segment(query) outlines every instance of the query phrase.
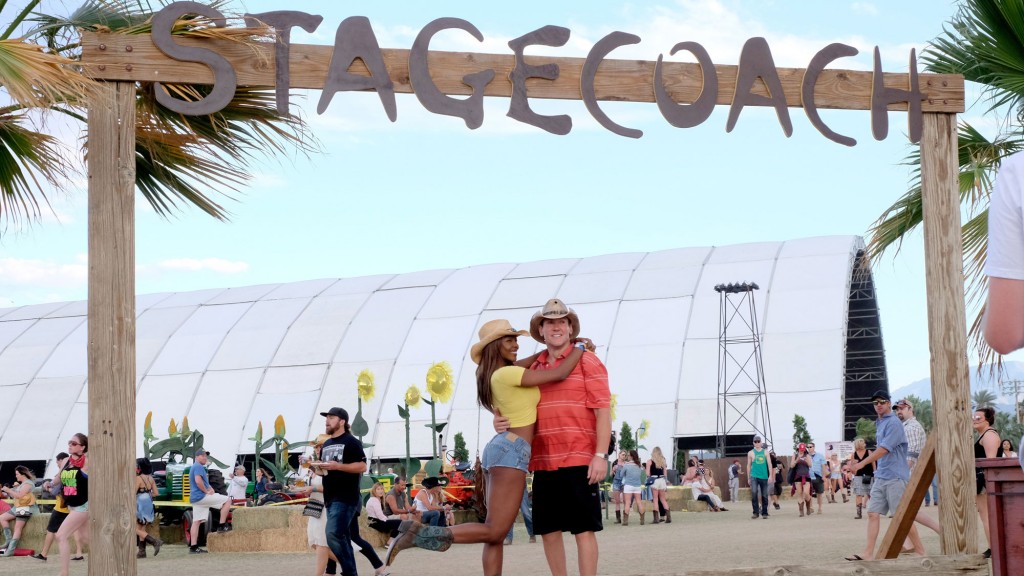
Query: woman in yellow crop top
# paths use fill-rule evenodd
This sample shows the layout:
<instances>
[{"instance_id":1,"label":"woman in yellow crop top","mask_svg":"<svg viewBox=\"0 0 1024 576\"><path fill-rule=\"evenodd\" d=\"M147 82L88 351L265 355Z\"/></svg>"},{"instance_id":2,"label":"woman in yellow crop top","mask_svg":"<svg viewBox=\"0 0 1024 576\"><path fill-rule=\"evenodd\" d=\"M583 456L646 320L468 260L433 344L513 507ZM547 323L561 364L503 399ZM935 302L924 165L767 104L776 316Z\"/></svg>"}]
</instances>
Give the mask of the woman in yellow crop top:
<instances>
[{"instance_id":1,"label":"woman in yellow crop top","mask_svg":"<svg viewBox=\"0 0 1024 576\"><path fill-rule=\"evenodd\" d=\"M411 520L403 522L398 535L389 547L385 563L390 566L399 551L415 546L436 551L446 551L452 543L483 543L483 572L485 576L502 574L503 542L519 511L530 458L530 444L533 439L537 405L540 399L539 385L566 379L584 354L583 344L578 344L562 363L553 369L540 371L528 369L537 355L517 361L518 346L517 337L529 334L524 330L515 330L507 320L493 320L484 324L479 331L480 340L471 347L470 356L478 365L477 374L478 404L492 412L498 411L509 419L510 429L493 437L483 451L482 460L487 482L487 516L484 523L467 523L451 527L425 526Z\"/></svg>"}]
</instances>

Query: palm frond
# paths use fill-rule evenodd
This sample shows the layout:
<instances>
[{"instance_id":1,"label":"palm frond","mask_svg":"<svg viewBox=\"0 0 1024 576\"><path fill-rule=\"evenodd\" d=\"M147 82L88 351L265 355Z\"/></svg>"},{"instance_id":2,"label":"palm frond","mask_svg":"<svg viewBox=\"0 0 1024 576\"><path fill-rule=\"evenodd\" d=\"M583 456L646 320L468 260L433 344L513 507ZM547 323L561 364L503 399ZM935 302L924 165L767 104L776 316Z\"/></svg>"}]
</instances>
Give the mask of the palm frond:
<instances>
[{"instance_id":1,"label":"palm frond","mask_svg":"<svg viewBox=\"0 0 1024 576\"><path fill-rule=\"evenodd\" d=\"M961 202L972 217L982 211L986 212L993 182L993 177L1002 159L1024 149L1024 134L1005 135L991 142L969 123L961 122L958 128L959 192ZM892 248L898 253L904 237L921 224L923 216L921 191L920 148L915 146L904 160L904 164L911 167L911 188L883 213L870 229L867 251L872 261L877 261Z\"/></svg>"},{"instance_id":2,"label":"palm frond","mask_svg":"<svg viewBox=\"0 0 1024 576\"><path fill-rule=\"evenodd\" d=\"M77 101L85 99L95 87L94 83L71 68L74 62L55 54L47 53L39 46L19 40L0 40L0 76L4 88L13 99L23 106L42 108L69 101Z\"/></svg>"},{"instance_id":3,"label":"palm frond","mask_svg":"<svg viewBox=\"0 0 1024 576\"><path fill-rule=\"evenodd\" d=\"M0 117L0 214L3 220L3 229L9 224L17 224L24 218L31 220L41 215L43 205L50 206L46 188L41 185L37 175L50 182L64 182L69 178L68 165L63 155L64 149L56 138L35 131L25 126L25 110L8 108Z\"/></svg>"},{"instance_id":4,"label":"palm frond","mask_svg":"<svg viewBox=\"0 0 1024 576\"><path fill-rule=\"evenodd\" d=\"M1019 108L1024 99L1024 4L1014 1L966 0L961 5L959 12L944 29L943 35L933 40L922 54L922 61L929 72L961 74L969 81L984 85L993 110L1005 106Z\"/></svg>"}]
</instances>

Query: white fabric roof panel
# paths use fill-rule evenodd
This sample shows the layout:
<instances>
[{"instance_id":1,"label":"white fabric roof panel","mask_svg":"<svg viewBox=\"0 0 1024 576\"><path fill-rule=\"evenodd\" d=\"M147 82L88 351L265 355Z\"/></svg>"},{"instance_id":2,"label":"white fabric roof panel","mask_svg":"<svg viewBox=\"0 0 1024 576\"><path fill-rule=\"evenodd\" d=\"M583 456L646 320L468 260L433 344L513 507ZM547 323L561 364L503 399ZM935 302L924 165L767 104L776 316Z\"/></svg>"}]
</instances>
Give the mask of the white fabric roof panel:
<instances>
[{"instance_id":1,"label":"white fabric roof panel","mask_svg":"<svg viewBox=\"0 0 1024 576\"><path fill-rule=\"evenodd\" d=\"M547 276L505 279L499 283L488 303L487 309L508 309L537 307L536 303L540 298L541 304L556 294L564 281L566 276Z\"/></svg>"},{"instance_id":2,"label":"white fabric roof panel","mask_svg":"<svg viewBox=\"0 0 1024 576\"><path fill-rule=\"evenodd\" d=\"M30 383L42 366L64 339L76 328L85 321L84 317L42 319L32 324L0 352L0 386Z\"/></svg>"},{"instance_id":3,"label":"white fabric roof panel","mask_svg":"<svg viewBox=\"0 0 1024 576\"><path fill-rule=\"evenodd\" d=\"M418 318L444 318L462 316L476 316L486 306L499 282L512 269L512 265L504 264L500 265L478 266L458 270L451 274L438 285L418 315Z\"/></svg>"},{"instance_id":4,"label":"white fabric roof panel","mask_svg":"<svg viewBox=\"0 0 1024 576\"><path fill-rule=\"evenodd\" d=\"M631 275L630 271L613 271L582 274L574 273L566 277L558 291L558 297L564 301L579 304L598 302L617 301L622 299Z\"/></svg>"},{"instance_id":5,"label":"white fabric roof panel","mask_svg":"<svg viewBox=\"0 0 1024 576\"><path fill-rule=\"evenodd\" d=\"M775 440L789 438L793 412L806 416L812 435L840 438L843 407L846 319L851 269L864 241L852 235L716 247L702 247L479 266L375 276L137 296L137 434L141 451L143 418L152 409L154 433L163 438L170 419L188 415L191 427L204 433L206 445L220 461L230 462L237 453L251 453L256 422L262 421L268 437L278 414L284 415L290 441L306 440L324 431L320 412L341 405L354 416L358 408L356 377L365 368L376 374L376 395L362 406L373 458L397 458L405 456L405 429L397 410L410 383L424 391L426 369L441 359L453 366L456 387L452 401L436 406L437 421L449 423L443 434L450 449L456 432L462 432L472 453L492 436L491 415L476 407L475 367L467 355L483 322L506 317L516 328L528 329L531 316L552 296L565 300L580 316L582 334L595 340L618 401L615 431L625 419L635 428L644 417L651 421L650 437L641 443L670 450L673 438L715 434L717 397L720 299L714 285L748 281L761 286L754 294L762 332L763 368ZM0 455L48 461L73 432L86 431L87 411L85 302L55 303L0 310L0 382L5 394L0 410ZM413 410L412 455L426 458L430 450L429 405ZM521 358L540 350L541 345L526 337L519 339ZM38 407L58 416L50 426L29 426L43 418L31 411Z\"/></svg>"},{"instance_id":6,"label":"white fabric roof panel","mask_svg":"<svg viewBox=\"0 0 1024 576\"><path fill-rule=\"evenodd\" d=\"M281 342L272 362L274 366L329 363L337 352L340 343L352 320L369 297L370 293L321 296L313 299L291 326Z\"/></svg>"},{"instance_id":7,"label":"white fabric roof panel","mask_svg":"<svg viewBox=\"0 0 1024 576\"><path fill-rule=\"evenodd\" d=\"M59 343L37 373L35 378L42 379L68 377L73 377L81 382L87 362L88 326L87 322L80 322L71 333Z\"/></svg>"},{"instance_id":8,"label":"white fabric roof panel","mask_svg":"<svg viewBox=\"0 0 1024 576\"><path fill-rule=\"evenodd\" d=\"M288 328L309 303L310 299L286 299L255 302L229 331L209 365L209 370L218 370L263 367L269 365Z\"/></svg>"},{"instance_id":9,"label":"white fabric roof panel","mask_svg":"<svg viewBox=\"0 0 1024 576\"><path fill-rule=\"evenodd\" d=\"M4 388L4 403L8 402L17 407L9 417L0 419L7 423L3 430L3 439L0 439L0 452L5 460L34 460L39 448L35 447L37 436L52 440L59 434L65 418L75 405L75 400L86 379L81 376L60 378L39 378L33 381L17 401L7 395L7 388Z\"/></svg>"},{"instance_id":10,"label":"white fabric roof panel","mask_svg":"<svg viewBox=\"0 0 1024 576\"><path fill-rule=\"evenodd\" d=\"M353 320L342 341L334 360L345 362L368 362L396 357L405 341L409 328L420 309L434 288L407 288L374 292L369 298L360 312Z\"/></svg>"},{"instance_id":11,"label":"white fabric roof panel","mask_svg":"<svg viewBox=\"0 0 1024 576\"><path fill-rule=\"evenodd\" d=\"M252 305L251 303L241 303L213 306L203 306L198 308L169 339L152 364L149 373L154 375L181 374L203 372L217 352L227 333Z\"/></svg>"},{"instance_id":12,"label":"white fabric roof panel","mask_svg":"<svg viewBox=\"0 0 1024 576\"><path fill-rule=\"evenodd\" d=\"M335 279L317 279L297 282L279 285L260 299L265 300L290 299L293 298L311 298L320 294L338 281Z\"/></svg>"}]
</instances>

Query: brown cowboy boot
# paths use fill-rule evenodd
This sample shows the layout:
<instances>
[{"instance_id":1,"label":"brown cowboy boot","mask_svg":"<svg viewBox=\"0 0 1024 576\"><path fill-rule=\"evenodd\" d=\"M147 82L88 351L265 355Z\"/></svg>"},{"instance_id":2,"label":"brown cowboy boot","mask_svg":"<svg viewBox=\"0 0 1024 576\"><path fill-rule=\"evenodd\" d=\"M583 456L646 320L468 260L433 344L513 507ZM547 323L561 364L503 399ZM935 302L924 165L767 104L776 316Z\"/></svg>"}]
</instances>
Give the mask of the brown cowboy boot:
<instances>
[{"instance_id":1,"label":"brown cowboy boot","mask_svg":"<svg viewBox=\"0 0 1024 576\"><path fill-rule=\"evenodd\" d=\"M805 502L801 501L798 503L799 511L799 516L802 517L805 515L804 512L804 503Z\"/></svg>"},{"instance_id":2,"label":"brown cowboy boot","mask_svg":"<svg viewBox=\"0 0 1024 576\"><path fill-rule=\"evenodd\" d=\"M143 543L147 543L153 546L154 552L154 556L158 555L163 544L162 540L151 535L147 535Z\"/></svg>"},{"instance_id":3,"label":"brown cowboy boot","mask_svg":"<svg viewBox=\"0 0 1024 576\"><path fill-rule=\"evenodd\" d=\"M670 523L672 522L671 515L671 511L670 509L666 509L665 516L665 521L666 523Z\"/></svg>"},{"instance_id":4,"label":"brown cowboy boot","mask_svg":"<svg viewBox=\"0 0 1024 576\"><path fill-rule=\"evenodd\" d=\"M137 537L137 547L138 549L136 557L139 558L147 558L146 541L142 540Z\"/></svg>"},{"instance_id":5,"label":"brown cowboy boot","mask_svg":"<svg viewBox=\"0 0 1024 576\"><path fill-rule=\"evenodd\" d=\"M622 522L622 515L620 510L616 510L615 513L615 523L617 524L621 524Z\"/></svg>"},{"instance_id":6,"label":"brown cowboy boot","mask_svg":"<svg viewBox=\"0 0 1024 576\"><path fill-rule=\"evenodd\" d=\"M454 541L454 536L448 527L425 526L417 522L408 520L402 522L399 528L399 534L388 548L386 556L385 565L390 566L399 552L407 548L416 547L433 551L446 551Z\"/></svg>"},{"instance_id":7,"label":"brown cowboy boot","mask_svg":"<svg viewBox=\"0 0 1024 576\"><path fill-rule=\"evenodd\" d=\"M653 516L653 524L657 524L660 523L660 516L659 512L656 510L652 512Z\"/></svg>"},{"instance_id":8,"label":"brown cowboy boot","mask_svg":"<svg viewBox=\"0 0 1024 576\"><path fill-rule=\"evenodd\" d=\"M642 511L639 513L640 517L640 525L644 525L645 523L645 513L646 512Z\"/></svg>"},{"instance_id":9,"label":"brown cowboy boot","mask_svg":"<svg viewBox=\"0 0 1024 576\"><path fill-rule=\"evenodd\" d=\"M855 518L856 519L862 519L862 516L863 504L859 504L856 506L857 512Z\"/></svg>"},{"instance_id":10,"label":"brown cowboy boot","mask_svg":"<svg viewBox=\"0 0 1024 576\"><path fill-rule=\"evenodd\" d=\"M629 524L629 513L630 512L626 511L622 513L622 526L628 526Z\"/></svg>"}]
</instances>

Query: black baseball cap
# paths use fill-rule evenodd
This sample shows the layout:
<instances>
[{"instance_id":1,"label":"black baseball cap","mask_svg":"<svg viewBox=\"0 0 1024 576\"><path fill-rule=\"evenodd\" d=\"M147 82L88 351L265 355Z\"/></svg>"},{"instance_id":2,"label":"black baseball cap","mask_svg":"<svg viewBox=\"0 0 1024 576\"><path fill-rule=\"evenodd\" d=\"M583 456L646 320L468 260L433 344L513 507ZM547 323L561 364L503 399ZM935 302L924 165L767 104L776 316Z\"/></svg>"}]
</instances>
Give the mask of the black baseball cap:
<instances>
[{"instance_id":1,"label":"black baseball cap","mask_svg":"<svg viewBox=\"0 0 1024 576\"><path fill-rule=\"evenodd\" d=\"M320 413L321 416L335 416L347 422L349 421L349 416L346 410L342 408L338 407L331 407L328 411Z\"/></svg>"},{"instance_id":2,"label":"black baseball cap","mask_svg":"<svg viewBox=\"0 0 1024 576\"><path fill-rule=\"evenodd\" d=\"M884 390L878 390L874 392L871 398L873 400L879 398L887 401L891 401L891 397L888 391Z\"/></svg>"}]
</instances>

